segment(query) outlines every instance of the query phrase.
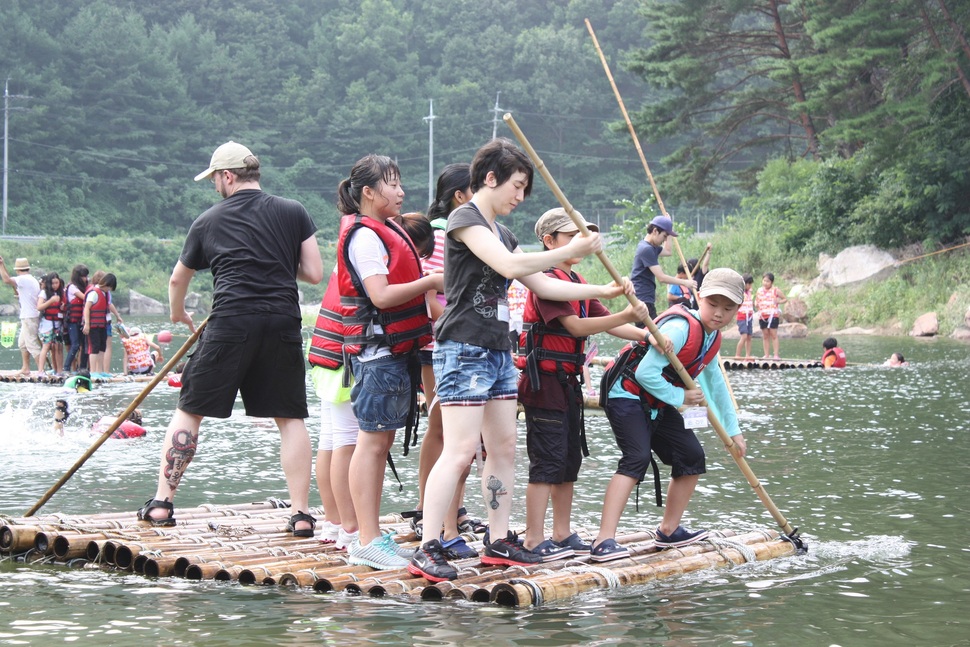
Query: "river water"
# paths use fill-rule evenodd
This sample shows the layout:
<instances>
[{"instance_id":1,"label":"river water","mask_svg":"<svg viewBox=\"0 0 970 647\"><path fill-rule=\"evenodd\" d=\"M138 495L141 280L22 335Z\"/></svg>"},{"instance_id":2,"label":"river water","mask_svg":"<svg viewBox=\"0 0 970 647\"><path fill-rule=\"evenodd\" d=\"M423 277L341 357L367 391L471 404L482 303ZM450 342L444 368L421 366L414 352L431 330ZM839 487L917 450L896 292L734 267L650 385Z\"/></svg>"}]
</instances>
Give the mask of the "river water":
<instances>
[{"instance_id":1,"label":"river water","mask_svg":"<svg viewBox=\"0 0 970 647\"><path fill-rule=\"evenodd\" d=\"M0 564L0 644L269 644L572 645L970 645L970 493L969 489L970 347L947 340L855 337L841 340L854 365L844 370L730 371L749 448L749 462L774 501L810 546L807 555L688 575L633 588L597 591L537 608L511 609L461 602L425 603L402 598L371 599L268 587L145 577L6 561ZM65 439L50 433L53 400L63 392L51 386L0 384L0 513L18 517L31 507L92 443L86 428L103 414L120 412L144 385L104 386L87 395L70 394L73 415ZM229 420L205 422L199 451L180 490L177 505L225 504L285 497L275 427L265 421L248 419L238 409ZM146 438L108 441L42 509L77 514L135 509L153 492L157 457L164 430L176 401L176 391L162 383L142 405ZM712 431L699 432L708 452L708 469L687 513L689 526L745 530L776 526ZM619 457L604 417L588 418L591 453L577 487L574 527L596 529L602 494ZM395 458L406 491L387 481L383 512L407 511L415 502L417 451ZM631 501L622 523L629 528L652 528L660 518L645 487L638 514ZM821 337L781 342L784 357L819 357ZM912 366L892 370L878 365L895 350L904 353ZM20 357L3 349L0 368L16 368ZM520 524L525 514L521 502L512 519ZM524 456L524 428L520 437L520 475ZM475 498L468 506L480 515L482 504ZM516 498L525 499L520 477Z\"/></svg>"}]
</instances>

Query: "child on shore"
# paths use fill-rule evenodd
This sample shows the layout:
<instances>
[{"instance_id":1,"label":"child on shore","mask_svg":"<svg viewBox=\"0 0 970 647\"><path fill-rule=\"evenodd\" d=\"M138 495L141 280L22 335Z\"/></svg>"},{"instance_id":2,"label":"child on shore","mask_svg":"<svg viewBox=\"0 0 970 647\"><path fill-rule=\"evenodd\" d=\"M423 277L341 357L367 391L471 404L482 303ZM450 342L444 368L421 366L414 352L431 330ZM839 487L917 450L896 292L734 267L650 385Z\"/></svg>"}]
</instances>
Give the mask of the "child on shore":
<instances>
[{"instance_id":1,"label":"child on shore","mask_svg":"<svg viewBox=\"0 0 970 647\"><path fill-rule=\"evenodd\" d=\"M737 324L740 336L734 357L747 359L751 358L751 348L753 336L753 326L754 312L752 294L753 276L746 274L744 277L744 295L743 300L737 314Z\"/></svg>"},{"instance_id":2,"label":"child on shore","mask_svg":"<svg viewBox=\"0 0 970 647\"><path fill-rule=\"evenodd\" d=\"M415 553L407 570L435 582L457 578L457 570L448 563L438 535L463 472L483 439L486 453L482 482L489 523L482 563L497 565L523 565L539 563L542 558L521 546L508 526L511 508L516 436L516 370L510 353L508 287L510 280L516 278L543 298L566 301L572 299L609 298L622 294L623 287L578 285L550 278L541 271L568 258L579 258L601 250L603 243L597 234L576 237L560 249L529 254L523 254L512 231L497 222L498 217L507 215L532 192L533 168L529 158L510 141L499 137L480 147L473 160L471 170L472 200L449 215L445 257L445 291L449 301L436 326L436 347L433 358L444 429L444 448L427 481L424 515L425 542Z\"/></svg>"},{"instance_id":3,"label":"child on shore","mask_svg":"<svg viewBox=\"0 0 970 647\"><path fill-rule=\"evenodd\" d=\"M652 462L651 452L655 452L662 462L671 466L671 478L662 520L656 531L657 548L680 547L704 539L709 532L683 528L681 521L701 475L706 471L704 450L695 434L687 428L677 407L709 405L744 455L746 446L726 384L717 362L721 340L720 329L734 320L743 298L744 285L742 277L731 269L717 268L708 274L699 293L700 301L698 312L677 306L658 317L658 327L691 377L697 380L696 388L688 390L679 376L673 372L664 354L642 342L627 347L606 370L601 387L607 398L605 409L622 455L618 467L606 491L600 528L591 550L591 561L604 562L628 557L628 549L614 541L622 512L635 485L642 479Z\"/></svg>"},{"instance_id":4,"label":"child on shore","mask_svg":"<svg viewBox=\"0 0 970 647\"><path fill-rule=\"evenodd\" d=\"M407 567L410 552L399 549L391 536L380 533L379 514L386 459L398 428L412 428L416 417L416 391L421 372L416 352L432 339L425 293L443 289L442 274L422 276L419 255L407 233L390 219L399 215L404 196L398 165L386 156L368 155L357 162L338 188L338 209L343 214L338 241L338 282L344 325L344 351L350 358L354 381L351 393L352 405L360 430L349 468L350 489L359 527L359 545L349 549L349 562L381 570Z\"/></svg>"},{"instance_id":5,"label":"child on shore","mask_svg":"<svg viewBox=\"0 0 970 647\"><path fill-rule=\"evenodd\" d=\"M526 493L526 534L522 545L547 562L567 558L579 553L588 553L590 548L570 527L574 488L586 449L582 388L578 376L585 365L586 339L592 334L606 332L626 340L641 341L650 333L630 324L649 316L647 306L641 302L635 310L632 305L614 315L596 299L566 302L542 299L530 292L524 311L524 331L520 336L517 366L522 370L518 384L518 399L525 409L529 462L529 480ZM555 250L567 245L580 231L563 208L554 208L544 213L535 224L535 232L545 250ZM571 268L581 259L572 258L561 261L545 272L551 278L584 285L585 279ZM550 497L553 509L552 537L545 537L545 520ZM586 224L591 231L598 231L597 225Z\"/></svg>"},{"instance_id":6,"label":"child on shore","mask_svg":"<svg viewBox=\"0 0 970 647\"><path fill-rule=\"evenodd\" d=\"M774 275L770 271L763 274L762 286L758 290L754 302L755 308L759 314L759 326L762 331L763 337L764 359L769 359L769 347L773 348L773 359L780 359L779 351L778 328L780 323L781 311L779 306L787 301L783 293L774 284Z\"/></svg>"}]
</instances>

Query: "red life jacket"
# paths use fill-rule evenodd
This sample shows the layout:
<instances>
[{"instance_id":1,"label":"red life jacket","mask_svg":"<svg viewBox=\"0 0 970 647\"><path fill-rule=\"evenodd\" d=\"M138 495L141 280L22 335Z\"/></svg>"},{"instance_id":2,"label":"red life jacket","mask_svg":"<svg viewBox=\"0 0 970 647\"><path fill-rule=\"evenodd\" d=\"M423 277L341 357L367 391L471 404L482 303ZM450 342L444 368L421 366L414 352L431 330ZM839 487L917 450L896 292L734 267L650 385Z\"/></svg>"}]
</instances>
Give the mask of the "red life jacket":
<instances>
[{"instance_id":1,"label":"red life jacket","mask_svg":"<svg viewBox=\"0 0 970 647\"><path fill-rule=\"evenodd\" d=\"M344 216L341 221L338 243L338 285L343 323L344 351L349 355L359 355L365 345L375 343L389 347L393 355L400 355L415 351L428 344L432 338L430 320L424 294L420 294L400 305L381 310L376 307L366 295L362 281L351 263L349 245L353 234L362 227L367 227L377 234L387 250L389 263L387 280L389 284L409 283L422 277L419 256L412 242L404 230L390 220L383 223L372 218L356 214ZM374 325L380 325L383 331L380 335L374 332Z\"/></svg>"},{"instance_id":2,"label":"red life jacket","mask_svg":"<svg viewBox=\"0 0 970 647\"><path fill-rule=\"evenodd\" d=\"M84 297L86 294L86 289L82 290L75 286L74 296L67 305L67 319L68 323L80 323L83 317L84 303Z\"/></svg>"},{"instance_id":3,"label":"red life jacket","mask_svg":"<svg viewBox=\"0 0 970 647\"><path fill-rule=\"evenodd\" d=\"M621 350L617 358L607 365L601 384L601 402L604 406L609 391L617 380L621 380L621 385L624 390L639 397L642 403L652 409L659 409L667 405L641 387L635 376L637 367L649 349L648 342L632 342ZM702 324L696 316L682 306L676 305L661 314L654 320L658 327L675 316L686 319L689 325L687 339L677 356L691 378L695 378L706 366L715 361L721 345L721 336L719 331L715 332L715 339L703 355L704 332ZM686 386L672 366L668 364L662 371L662 377L675 386L684 387Z\"/></svg>"},{"instance_id":4,"label":"red life jacket","mask_svg":"<svg viewBox=\"0 0 970 647\"><path fill-rule=\"evenodd\" d=\"M90 292L96 292L98 296L98 302L91 305L89 316L90 317L89 324L90 328L107 328L108 299L106 292L95 285L90 285L85 291L85 299Z\"/></svg>"},{"instance_id":5,"label":"red life jacket","mask_svg":"<svg viewBox=\"0 0 970 647\"><path fill-rule=\"evenodd\" d=\"M63 296L58 295L60 300L44 309L43 316L45 320L52 321L57 321L61 319L64 302ZM54 295L49 295L48 298L49 298Z\"/></svg>"},{"instance_id":6,"label":"red life jacket","mask_svg":"<svg viewBox=\"0 0 970 647\"><path fill-rule=\"evenodd\" d=\"M344 365L343 344L343 317L341 313L340 298L337 274L333 273L330 278L328 285L322 300L311 341L308 360L311 365L320 366L330 369L335 369Z\"/></svg>"},{"instance_id":7,"label":"red life jacket","mask_svg":"<svg viewBox=\"0 0 970 647\"><path fill-rule=\"evenodd\" d=\"M519 337L518 350L515 357L516 367L527 372L532 390L538 390L540 382L539 372L556 374L563 383L568 375L580 375L585 361L585 347L586 337L576 338L560 325L551 326L543 322L537 307L538 297L530 291L523 314L523 330ZM551 277L566 281L585 284L585 280L575 272L566 272L558 268L550 268L544 272ZM588 301L571 301L570 305L579 317L584 318L588 316Z\"/></svg>"},{"instance_id":8,"label":"red life jacket","mask_svg":"<svg viewBox=\"0 0 970 647\"><path fill-rule=\"evenodd\" d=\"M835 361L832 365L833 368L842 368L847 366L845 351L840 347L837 346L831 349L826 349L822 357L822 363L824 367L827 358L832 355L835 355Z\"/></svg>"}]
</instances>

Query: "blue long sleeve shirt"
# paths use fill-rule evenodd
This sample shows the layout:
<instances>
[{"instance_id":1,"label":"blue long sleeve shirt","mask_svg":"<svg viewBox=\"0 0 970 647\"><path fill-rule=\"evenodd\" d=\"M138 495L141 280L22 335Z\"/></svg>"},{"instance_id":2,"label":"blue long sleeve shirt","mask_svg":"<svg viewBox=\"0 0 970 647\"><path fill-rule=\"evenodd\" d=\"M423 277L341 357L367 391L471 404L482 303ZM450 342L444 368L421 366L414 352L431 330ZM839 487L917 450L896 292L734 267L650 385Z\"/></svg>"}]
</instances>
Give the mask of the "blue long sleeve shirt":
<instances>
[{"instance_id":1,"label":"blue long sleeve shirt","mask_svg":"<svg viewBox=\"0 0 970 647\"><path fill-rule=\"evenodd\" d=\"M695 380L704 393L707 403L730 437L741 433L736 412L718 362L713 362L702 370ZM663 377L660 372L670 364L665 355L651 347L637 368L635 375L638 383L649 393L661 401L678 408L684 405L684 389L672 384ZM680 317L674 317L660 325L660 332L672 341L674 354L678 353L687 342L689 323ZM609 392L609 398L622 398L639 399L621 387L621 381L617 380ZM707 352L714 340L715 333L705 333L702 354ZM656 419L659 410L651 409L651 419Z\"/></svg>"}]
</instances>

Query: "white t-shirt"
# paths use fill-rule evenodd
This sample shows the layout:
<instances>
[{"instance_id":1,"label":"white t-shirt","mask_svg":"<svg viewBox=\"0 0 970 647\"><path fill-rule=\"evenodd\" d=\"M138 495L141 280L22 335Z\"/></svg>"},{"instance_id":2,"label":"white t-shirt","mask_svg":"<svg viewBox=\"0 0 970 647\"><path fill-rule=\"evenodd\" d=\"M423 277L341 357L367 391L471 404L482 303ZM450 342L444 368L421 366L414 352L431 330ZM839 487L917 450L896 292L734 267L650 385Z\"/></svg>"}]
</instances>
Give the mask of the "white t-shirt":
<instances>
[{"instance_id":1,"label":"white t-shirt","mask_svg":"<svg viewBox=\"0 0 970 647\"><path fill-rule=\"evenodd\" d=\"M351 264L358 274L362 282L369 277L377 275L389 275L388 263L389 259L388 251L377 234L365 226L356 231L350 241L349 252ZM358 359L362 361L368 361L392 354L387 346L380 346L376 344L366 345ZM374 325L374 333L383 333L382 328L378 325Z\"/></svg>"},{"instance_id":2,"label":"white t-shirt","mask_svg":"<svg viewBox=\"0 0 970 647\"><path fill-rule=\"evenodd\" d=\"M34 277L28 274L14 276L11 278L16 282L20 305L20 318L25 319L36 318L40 316L40 312L37 308L37 300L40 293L40 284Z\"/></svg>"}]
</instances>

